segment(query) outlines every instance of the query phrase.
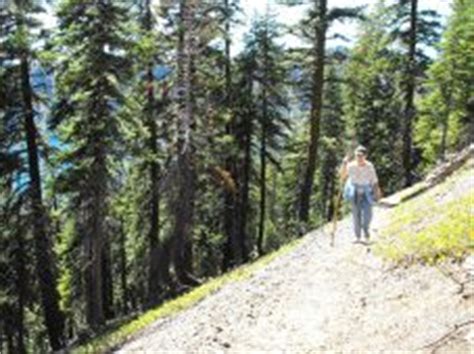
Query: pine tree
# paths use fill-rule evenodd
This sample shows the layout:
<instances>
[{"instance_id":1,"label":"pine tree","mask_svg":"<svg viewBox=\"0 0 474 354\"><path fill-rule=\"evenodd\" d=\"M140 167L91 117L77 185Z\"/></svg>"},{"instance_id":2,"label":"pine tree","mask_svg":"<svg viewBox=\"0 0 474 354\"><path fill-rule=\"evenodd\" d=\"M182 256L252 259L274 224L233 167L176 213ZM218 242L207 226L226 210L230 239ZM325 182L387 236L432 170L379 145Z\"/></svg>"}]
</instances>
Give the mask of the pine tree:
<instances>
[{"instance_id":1,"label":"pine tree","mask_svg":"<svg viewBox=\"0 0 474 354\"><path fill-rule=\"evenodd\" d=\"M14 182L6 180L9 192L14 193L10 188L19 187L18 184L26 183L27 217L31 221L30 228L33 238L34 256L39 287L41 306L50 344L53 350L60 349L64 344L63 328L64 324L64 318L59 306L59 295L57 289L57 284L55 264L49 227L49 216L44 202L43 183L40 167L40 137L36 120L38 111L35 105L35 98L36 94L32 86L31 67L37 53L32 46L40 25L33 16L43 10L32 1L15 1L2 12L2 33L5 37L4 46L6 56L5 61L9 61L10 67L7 71L12 82L3 89L14 89L13 96L4 97L6 109L4 113L4 117L7 129L13 129L9 133L17 137L16 144L8 146L8 139L3 153L7 158L7 164L19 174L19 178ZM25 266L24 241L22 233L17 234L20 252L17 272L19 281L24 281ZM20 309L19 338L17 349L24 352L22 313L25 299L22 295L26 290L23 285L19 291ZM7 101L13 98L17 99L20 104L12 104ZM18 149L20 143L25 152Z\"/></svg>"},{"instance_id":2,"label":"pine tree","mask_svg":"<svg viewBox=\"0 0 474 354\"><path fill-rule=\"evenodd\" d=\"M415 73L416 67L415 57L417 40L417 27L418 5L418 0L410 0L410 25L408 45L409 46L407 62L406 77L406 100L405 104L403 138L404 145L403 154L403 163L405 171L405 186L410 186L413 180L412 175L412 122L415 115L414 97L415 93L416 77ZM402 1L402 6L409 1Z\"/></svg>"},{"instance_id":3,"label":"pine tree","mask_svg":"<svg viewBox=\"0 0 474 354\"><path fill-rule=\"evenodd\" d=\"M237 164L237 154L238 148L235 143L238 140L235 113L233 109L235 98L232 91L232 62L230 50L231 50L231 27L233 19L237 10L237 2L232 2L228 0L224 0L222 6L223 17L224 53L224 82L225 96L224 103L230 115L229 121L225 127L225 134L231 137L231 142L228 144L227 149L224 169L228 172L235 183L241 183L241 178ZM238 202L239 196L236 190L226 189L224 193L224 228L227 238L224 251L223 270L225 270L231 266L239 264L248 260L247 249L245 245L245 233L242 234L238 232L240 217Z\"/></svg>"},{"instance_id":4,"label":"pine tree","mask_svg":"<svg viewBox=\"0 0 474 354\"><path fill-rule=\"evenodd\" d=\"M24 158L17 148L22 142L22 136L20 128L21 124L21 99L18 79L12 80L13 77L18 78L18 68L8 65L14 56L10 49L13 45L13 33L8 29L14 22L14 16L5 8L0 8L0 39L1 46L0 53L0 251L0 336L4 339L0 345L0 351L8 353L25 352L24 334L25 330L24 316L25 296L24 261L26 253L23 247L19 247L26 238L26 230L21 227L26 205L24 188L18 187L18 176L24 172ZM17 257L20 262L15 262L15 248Z\"/></svg>"},{"instance_id":5,"label":"pine tree","mask_svg":"<svg viewBox=\"0 0 474 354\"><path fill-rule=\"evenodd\" d=\"M316 168L317 151L319 142L320 132L320 124L324 83L324 71L326 38L326 34L328 27L328 17L327 0L314 1L315 26L314 49L314 66L312 78L312 104L310 116L310 139L308 147L308 156L306 168L303 178L300 195L299 218L304 223L308 222L310 200L314 176Z\"/></svg>"},{"instance_id":6,"label":"pine tree","mask_svg":"<svg viewBox=\"0 0 474 354\"><path fill-rule=\"evenodd\" d=\"M120 321L200 284L202 278L211 277L276 248L305 230L333 217L338 186L337 170L348 141L355 140L367 147L384 190L390 194L411 179L449 152L468 144L473 133L472 16L467 0L455 0L454 11L433 66L424 48L436 42L438 22L433 12L419 11L416 0L401 0L388 7L382 0L363 25L352 50L330 49L328 33L334 21L362 18L361 8L332 8L329 0L278 0L279 4L308 4L308 11L299 25L288 30L308 44L288 51L278 44L284 33L271 14L255 18L245 39L243 52L234 58L231 54L233 35L239 11L238 0L121 1L109 0L49 2L56 8L58 23L50 40L43 37L43 28L34 17L40 9L35 1L15 0L0 8L0 351L9 353L44 352L61 348L66 341L81 342L105 328L108 320ZM47 58L55 79L53 97L45 97L38 91L35 73ZM48 127L42 123L43 102L54 105ZM423 151L424 164L417 166L418 151ZM412 143L412 126L417 128ZM53 45L51 53L42 50Z\"/></svg>"},{"instance_id":7,"label":"pine tree","mask_svg":"<svg viewBox=\"0 0 474 354\"><path fill-rule=\"evenodd\" d=\"M192 256L190 252L193 227L195 204L195 181L196 177L194 136L196 124L195 117L195 65L197 45L197 20L196 15L199 4L194 0L181 0L179 4L179 22L177 56L177 82L178 96L177 129L178 133L177 148L177 194L174 203L174 221L172 261L177 281L183 285L195 285L196 281L191 273Z\"/></svg>"},{"instance_id":8,"label":"pine tree","mask_svg":"<svg viewBox=\"0 0 474 354\"><path fill-rule=\"evenodd\" d=\"M158 129L156 121L156 105L154 85L155 84L154 71L155 62L151 57L146 69L147 101L145 107L145 114L147 117L147 127L149 132L148 147L152 156L149 163L150 185L150 199L149 203L150 211L150 228L148 237L149 241L149 250L148 291L148 300L150 304L156 303L158 298L159 288L159 265L158 261L159 253L159 218L160 200L158 186L159 180L160 166L157 160L158 148ZM155 22L152 17L151 0L145 0L143 4L143 14L142 25L143 29L150 37L153 33Z\"/></svg>"},{"instance_id":9,"label":"pine tree","mask_svg":"<svg viewBox=\"0 0 474 354\"><path fill-rule=\"evenodd\" d=\"M423 155L425 163L424 167L429 167L438 159L443 159L447 151L451 151L463 147L471 141L474 134L474 126L472 117L473 71L474 48L470 44L473 39L474 28L472 19L473 15L468 1L456 1L453 5L453 13L449 20L441 41L439 56L430 67L428 73L428 79L424 87L427 92L420 101L419 105L420 117L416 124L415 141L423 150Z\"/></svg>"},{"instance_id":10,"label":"pine tree","mask_svg":"<svg viewBox=\"0 0 474 354\"><path fill-rule=\"evenodd\" d=\"M392 192L401 187L399 175L403 173L401 155L404 146L399 143L402 139L402 132L400 122L403 106L402 94L400 87L403 58L395 49L389 48L392 40L386 24L392 17L392 12L380 3L363 26L358 40L351 52L345 71L346 83L344 91L344 108L350 128L350 133L357 142L365 146L369 152L369 159L374 162L383 189L388 193Z\"/></svg>"},{"instance_id":11,"label":"pine tree","mask_svg":"<svg viewBox=\"0 0 474 354\"><path fill-rule=\"evenodd\" d=\"M133 52L136 70L136 77L132 82L132 91L130 96L129 111L126 119L140 121L140 129L136 130L132 144L132 151L137 151L134 157L140 162L135 164L137 169L146 173L140 176L146 182L141 190L140 204L146 205L139 211L145 213L144 218L149 220L141 222L139 233L146 233L148 255L146 259L147 275L147 302L148 306L158 303L163 282L160 267L160 258L164 248L160 244L160 223L161 195L159 187L162 175L163 152L161 146L165 143L163 116L167 103L165 83L158 80L163 80L168 71L163 60L164 50L168 44L157 28L157 18L153 11L151 0L139 0L136 5L137 9L136 14L138 20L137 41ZM142 132L146 133L142 143L136 143L137 138Z\"/></svg>"},{"instance_id":12,"label":"pine tree","mask_svg":"<svg viewBox=\"0 0 474 354\"><path fill-rule=\"evenodd\" d=\"M57 74L58 95L59 99L52 124L52 128L57 126L65 148L61 153L63 170L58 180L60 190L69 195L70 207L74 211L75 227L83 248L83 262L84 290L87 323L94 329L103 324L112 306L109 290L110 273L109 260L108 226L106 220L109 214L109 191L113 176L112 166L121 138L117 110L124 101L120 84L127 72L127 60L123 53L127 44L125 34L127 19L127 9L120 4L106 0L85 3L77 0L65 0L60 4L58 12L59 26L59 47L61 55L61 66Z\"/></svg>"},{"instance_id":13,"label":"pine tree","mask_svg":"<svg viewBox=\"0 0 474 354\"><path fill-rule=\"evenodd\" d=\"M418 0L400 0L397 4L393 5L397 13L393 23L394 29L392 33L407 49L404 62L405 67L403 71L402 91L404 94L404 106L402 130L403 132L403 153L404 183L407 187L412 184L415 177L413 172L416 166L417 160L414 155L413 138L413 126L417 115L415 104L415 96L418 90L417 82L419 78L424 76L424 73L430 60L421 49L422 45L429 46L437 42L439 38L438 30L440 26L438 19L439 15L433 11L419 11L418 6ZM407 23L408 29L404 30Z\"/></svg>"},{"instance_id":14,"label":"pine tree","mask_svg":"<svg viewBox=\"0 0 474 354\"><path fill-rule=\"evenodd\" d=\"M254 113L259 124L258 148L259 152L259 179L260 200L257 245L258 254L262 255L264 251L264 242L267 207L267 166L268 162L278 165L278 158L274 155L281 147L280 138L285 135L285 130L288 126L285 110L287 105L284 88L286 77L286 71L282 64L283 56L283 49L276 44L279 33L278 25L268 12L263 18L256 21L253 25L245 49L246 55L252 56L251 61L255 63L252 74L252 78L255 87L254 94L255 109Z\"/></svg>"},{"instance_id":15,"label":"pine tree","mask_svg":"<svg viewBox=\"0 0 474 354\"><path fill-rule=\"evenodd\" d=\"M321 132L322 136L321 147L321 158L319 178L318 184L320 188L320 211L324 219L331 220L334 213L336 192L338 192L338 168L344 153L344 144L341 144L341 139L346 140L345 121L345 115L343 110L342 87L341 81L342 74L340 69L338 73L338 66L342 66L339 62L334 62L329 68L326 76L327 84L327 88L325 92L323 109L321 123Z\"/></svg>"},{"instance_id":16,"label":"pine tree","mask_svg":"<svg viewBox=\"0 0 474 354\"><path fill-rule=\"evenodd\" d=\"M256 58L254 50L248 50L236 59L236 78L233 90L236 96L234 108L235 120L235 135L238 146L237 165L237 169L239 173L237 200L238 218L237 232L240 236L240 246L246 256L249 257L251 234L249 226L251 219L251 201L250 196L251 180L253 169L252 149L256 125L255 117L256 105L254 96L255 84L253 77L256 69Z\"/></svg>"},{"instance_id":17,"label":"pine tree","mask_svg":"<svg viewBox=\"0 0 474 354\"><path fill-rule=\"evenodd\" d=\"M321 118L323 103L326 51L327 33L329 28L334 22L360 18L360 8L328 8L328 0L314 0L309 2L312 6L306 17L301 24L301 31L306 40L310 40L313 46L310 52L312 61L311 88L310 131L308 146L308 154L304 173L302 178L299 201L299 220L305 224L308 223L310 207L310 203L313 187L313 182L316 170L321 126ZM281 3L287 3L291 5L303 3L305 1L297 0L282 0Z\"/></svg>"}]
</instances>

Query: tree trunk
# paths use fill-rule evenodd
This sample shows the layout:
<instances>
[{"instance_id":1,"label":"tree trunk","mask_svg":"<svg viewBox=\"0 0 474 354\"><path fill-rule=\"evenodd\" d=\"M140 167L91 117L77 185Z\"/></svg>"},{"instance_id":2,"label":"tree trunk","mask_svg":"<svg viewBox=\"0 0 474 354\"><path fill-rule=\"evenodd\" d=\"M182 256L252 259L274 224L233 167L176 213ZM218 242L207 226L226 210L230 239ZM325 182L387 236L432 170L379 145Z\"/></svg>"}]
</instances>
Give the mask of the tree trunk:
<instances>
[{"instance_id":1,"label":"tree trunk","mask_svg":"<svg viewBox=\"0 0 474 354\"><path fill-rule=\"evenodd\" d=\"M268 99L267 94L268 74L268 37L266 32L264 46L264 67L263 69L264 73L262 93L262 112L260 152L260 211L259 230L257 248L259 256L263 255L264 252L263 247L263 242L265 230L266 202L266 175L267 133L267 126L269 117L268 114Z\"/></svg>"},{"instance_id":2,"label":"tree trunk","mask_svg":"<svg viewBox=\"0 0 474 354\"><path fill-rule=\"evenodd\" d=\"M270 215L270 220L272 220L272 222L276 224L278 215L277 214L278 199L277 190L277 182L278 178L277 173L278 172L273 169L272 177L272 189L270 199L269 197L270 209L269 213Z\"/></svg>"},{"instance_id":3,"label":"tree trunk","mask_svg":"<svg viewBox=\"0 0 474 354\"><path fill-rule=\"evenodd\" d=\"M175 223L174 228L174 242L172 256L172 260L177 281L183 285L196 285L197 283L192 276L186 269L187 262L186 257L186 248L191 239L193 224L195 192L195 161L192 135L195 124L194 109L193 82L194 69L193 64L195 33L195 10L197 0L180 0L180 16L178 50L178 86L179 90L178 115L178 136L177 147L178 153L177 164L178 174L177 178L178 186L177 197L174 204Z\"/></svg>"},{"instance_id":4,"label":"tree trunk","mask_svg":"<svg viewBox=\"0 0 474 354\"><path fill-rule=\"evenodd\" d=\"M411 0L410 22L409 43L409 48L407 69L406 86L405 118L403 134L403 163L405 178L405 186L407 187L413 184L412 157L412 126L415 115L414 97L416 81L416 59L417 27L417 10L418 0Z\"/></svg>"},{"instance_id":5,"label":"tree trunk","mask_svg":"<svg viewBox=\"0 0 474 354\"><path fill-rule=\"evenodd\" d=\"M266 201L266 124L265 122L267 118L266 107L266 99L264 95L264 104L263 102L264 110L261 136L260 159L260 197L259 232L258 237L257 248L259 256L263 255L263 242L265 230Z\"/></svg>"},{"instance_id":6,"label":"tree trunk","mask_svg":"<svg viewBox=\"0 0 474 354\"><path fill-rule=\"evenodd\" d=\"M127 265L125 243L126 236L125 231L123 228L123 222L121 219L120 224L119 252L120 268L120 275L121 297L121 312L123 315L127 314L129 309L128 305L129 301L129 295L127 281Z\"/></svg>"},{"instance_id":7,"label":"tree trunk","mask_svg":"<svg viewBox=\"0 0 474 354\"><path fill-rule=\"evenodd\" d=\"M106 234L107 185L108 174L107 168L105 139L103 137L104 132L100 129L91 133L87 142L91 146L93 159L85 184L86 187L82 189L80 199L82 203L81 207L82 219L79 224L82 229L81 233L84 237L85 264L84 268L86 307L86 319L90 327L95 330L105 323L104 288L103 255L106 239ZM100 79L92 96L97 98L91 102L90 122L108 118L108 108L102 92L104 79Z\"/></svg>"},{"instance_id":8,"label":"tree trunk","mask_svg":"<svg viewBox=\"0 0 474 354\"><path fill-rule=\"evenodd\" d=\"M10 354L14 354L17 350L15 349L14 338L14 330L12 325L13 319L13 315L11 307L8 305L4 305L5 307L1 314L3 314L2 318L4 322L4 327L6 346L6 352Z\"/></svg>"},{"instance_id":9,"label":"tree trunk","mask_svg":"<svg viewBox=\"0 0 474 354\"><path fill-rule=\"evenodd\" d=\"M252 145L253 123L252 125L253 113L252 105L251 103L243 119L243 145L244 155L242 165L242 183L240 189L240 211L239 213L240 217L239 230L241 247L243 254L243 261L246 262L249 260L249 250L247 244L248 235L247 234L248 215L249 205L250 179L252 164ZM247 68L248 72L246 72L248 89L248 97L253 97L253 81L251 68Z\"/></svg>"},{"instance_id":10,"label":"tree trunk","mask_svg":"<svg viewBox=\"0 0 474 354\"><path fill-rule=\"evenodd\" d=\"M27 145L30 183L30 192L33 220L33 232L37 275L39 280L39 284L43 314L50 344L53 350L58 350L64 346L64 317L59 306L59 294L57 290L57 285L51 241L48 234L47 227L47 216L43 206L41 180L37 142L37 132L34 120L33 99L33 94L30 82L29 65L27 54L23 54L21 61L22 93L24 108L24 126Z\"/></svg>"},{"instance_id":11,"label":"tree trunk","mask_svg":"<svg viewBox=\"0 0 474 354\"><path fill-rule=\"evenodd\" d=\"M95 176L88 183L91 189L85 192L85 205L83 205L85 217L84 224L84 245L86 264L84 268L86 305L86 314L87 322L94 331L105 322L103 285L104 277L102 264L103 248L103 238L104 228L103 223L105 219L104 210L104 200L105 196L103 191L105 160L102 152L96 152L97 157L93 164L91 176Z\"/></svg>"},{"instance_id":12,"label":"tree trunk","mask_svg":"<svg viewBox=\"0 0 474 354\"><path fill-rule=\"evenodd\" d=\"M253 127L252 120L254 116L254 112L251 104L248 104L242 115L241 127L237 141L239 142L239 149L243 152L243 156L239 162L239 168L241 175L241 182L239 185L239 202L238 209L239 219L238 230L240 245L242 252L242 261L246 263L249 259L249 251L247 243L248 235L247 225L248 223L249 198L250 186L250 179L252 163L252 141ZM250 66L245 69L245 79L244 86L245 95L250 98L253 97L253 88L252 67Z\"/></svg>"},{"instance_id":13,"label":"tree trunk","mask_svg":"<svg viewBox=\"0 0 474 354\"><path fill-rule=\"evenodd\" d=\"M306 224L308 222L311 196L312 192L314 175L316 169L317 155L319 142L322 101L324 86L325 43L326 42L327 18L327 0L315 1L315 11L320 15L316 25L316 36L314 48L314 58L312 100L312 105L310 117L310 140L308 150L308 158L301 188L299 212L299 220Z\"/></svg>"},{"instance_id":14,"label":"tree trunk","mask_svg":"<svg viewBox=\"0 0 474 354\"><path fill-rule=\"evenodd\" d=\"M441 161L445 161L446 153L446 148L448 132L448 123L449 112L448 115L443 122L442 129L442 133L440 147L439 158Z\"/></svg>"},{"instance_id":15,"label":"tree trunk","mask_svg":"<svg viewBox=\"0 0 474 354\"><path fill-rule=\"evenodd\" d=\"M226 189L224 192L224 230L227 237L226 248L224 252L224 271L233 266L242 263L242 251L240 238L243 236L238 233L238 225L240 221L238 210L238 189L234 191ZM231 45L230 36L230 7L229 0L224 0L226 16L224 33L225 32L225 100L227 108L231 111L232 102L231 93L231 64L230 49ZM231 178L235 181L237 186L239 180L238 171L236 167L236 157L233 148L230 148L231 154L226 158L225 165L225 169L230 172ZM235 118L232 112L231 121L227 123L225 131L227 135L236 135Z\"/></svg>"},{"instance_id":16,"label":"tree trunk","mask_svg":"<svg viewBox=\"0 0 474 354\"><path fill-rule=\"evenodd\" d=\"M25 309L25 304L28 280L26 276L26 262L25 241L24 236L20 231L16 236L18 244L18 248L16 254L16 265L15 267L17 272L16 285L16 289L18 296L18 303L16 304L15 323L15 327L17 334L17 352L20 354L26 353L25 342L25 329L24 325Z\"/></svg>"},{"instance_id":17,"label":"tree trunk","mask_svg":"<svg viewBox=\"0 0 474 354\"><path fill-rule=\"evenodd\" d=\"M441 94L443 98L446 108L441 114L443 115L442 120L442 133L440 145L439 158L440 160L444 161L446 153L449 123L449 118L451 109L452 93L452 88L447 85L442 83L441 90Z\"/></svg>"},{"instance_id":18,"label":"tree trunk","mask_svg":"<svg viewBox=\"0 0 474 354\"><path fill-rule=\"evenodd\" d=\"M149 258L147 306L153 306L159 301L160 287L159 250L159 232L160 234L159 220L160 199L159 192L159 181L160 167L157 158L158 149L157 140L157 127L155 110L156 106L154 90L153 62L151 62L147 70L146 81L147 79L147 103L146 107L147 125L150 135L148 143L148 147L153 155L153 157L149 167L151 191L149 204L150 210L150 228L148 236L149 246L148 244ZM145 22L144 24L145 30L149 32L153 31L153 25L150 0L146 0L145 6L146 6Z\"/></svg>"},{"instance_id":19,"label":"tree trunk","mask_svg":"<svg viewBox=\"0 0 474 354\"><path fill-rule=\"evenodd\" d=\"M113 282L111 264L110 244L108 240L105 240L104 245L102 249L102 264L103 284L103 288L102 292L103 296L104 311L104 315L106 319L110 319L114 318L115 314L114 306L113 287Z\"/></svg>"},{"instance_id":20,"label":"tree trunk","mask_svg":"<svg viewBox=\"0 0 474 354\"><path fill-rule=\"evenodd\" d=\"M249 199L250 185L251 159L251 142L252 130L251 115L246 118L244 137L245 135L245 141L244 158L242 172L242 179L241 194L240 198L241 202L240 209L240 215L239 232L242 252L243 262L247 262L249 259L249 254L247 243L247 227L248 219Z\"/></svg>"},{"instance_id":21,"label":"tree trunk","mask_svg":"<svg viewBox=\"0 0 474 354\"><path fill-rule=\"evenodd\" d=\"M163 287L171 286L172 280L170 273L170 269L171 257L173 238L164 239L161 245L160 249L159 260L160 278L162 282Z\"/></svg>"}]
</instances>

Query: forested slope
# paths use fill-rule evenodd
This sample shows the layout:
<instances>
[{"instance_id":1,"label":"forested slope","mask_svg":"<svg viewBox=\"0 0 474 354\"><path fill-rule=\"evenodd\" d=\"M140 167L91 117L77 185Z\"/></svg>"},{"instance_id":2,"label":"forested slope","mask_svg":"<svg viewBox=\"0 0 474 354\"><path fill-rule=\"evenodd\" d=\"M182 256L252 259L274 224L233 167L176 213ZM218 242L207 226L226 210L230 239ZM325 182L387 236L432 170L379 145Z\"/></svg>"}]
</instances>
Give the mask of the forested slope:
<instances>
[{"instance_id":1,"label":"forested slope","mask_svg":"<svg viewBox=\"0 0 474 354\"><path fill-rule=\"evenodd\" d=\"M301 238L305 233L327 223L336 212L340 187L338 173L342 160L360 144L365 146L378 174L382 189L388 196L405 187L417 185L439 160L470 145L474 131L474 12L471 0L436 1L426 0L383 0L362 2L325 0L273 0L258 15L248 9L261 1L217 0L0 0L0 353L41 353L79 347L120 328L125 336L154 321L156 315L167 315L192 304L235 278L246 279L261 265L279 257L272 251L304 242L316 255L319 238ZM461 258L465 249L440 235L433 250L427 242L379 250L397 262L410 260L432 262L450 256ZM403 235L395 240L411 240L399 222L427 223L409 208L388 236ZM313 259L306 255L311 272L323 266L318 259L340 260L344 270L344 252L329 249ZM426 240L431 228L417 230L416 240ZM291 24L279 14L294 13L299 14ZM341 241L347 224L343 222L335 241ZM319 302L307 293L300 303ZM450 229L453 225L442 222L435 229ZM420 246L424 253L404 256ZM422 211L441 213L445 210L434 207ZM301 272L304 266L297 263L291 273ZM436 204L436 199L427 201L426 206ZM302 273L299 282L309 277Z\"/></svg>"},{"instance_id":2,"label":"forested slope","mask_svg":"<svg viewBox=\"0 0 474 354\"><path fill-rule=\"evenodd\" d=\"M474 203L474 152L472 148L464 155L461 164L451 161L428 178L440 182L408 199L406 190L400 192L406 199L393 209L382 205L375 210L374 242L367 246L352 243L351 219L345 218L339 223L334 247L330 247L331 224L309 233L295 246L266 264L258 267L247 277L234 279L190 308L176 314L158 320L138 333L132 333L129 342L118 349L118 353L129 353L140 350L190 352L224 352L283 351L316 353L328 350L369 352L400 351L435 353L469 353L474 343L474 234L472 207Z\"/></svg>"}]
</instances>

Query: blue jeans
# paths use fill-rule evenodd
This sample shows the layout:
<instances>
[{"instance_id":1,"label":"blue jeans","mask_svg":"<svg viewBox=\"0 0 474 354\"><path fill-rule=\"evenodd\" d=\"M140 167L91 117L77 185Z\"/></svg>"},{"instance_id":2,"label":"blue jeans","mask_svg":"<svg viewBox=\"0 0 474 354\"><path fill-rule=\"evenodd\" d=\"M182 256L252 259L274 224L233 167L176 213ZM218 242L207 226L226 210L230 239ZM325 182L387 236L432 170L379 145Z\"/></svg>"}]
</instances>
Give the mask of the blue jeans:
<instances>
[{"instance_id":1,"label":"blue jeans","mask_svg":"<svg viewBox=\"0 0 474 354\"><path fill-rule=\"evenodd\" d=\"M363 230L366 238L370 238L369 228L372 217L372 205L365 194L356 191L354 197L352 200L352 210L354 231L357 239L360 239L361 235L361 230Z\"/></svg>"}]
</instances>

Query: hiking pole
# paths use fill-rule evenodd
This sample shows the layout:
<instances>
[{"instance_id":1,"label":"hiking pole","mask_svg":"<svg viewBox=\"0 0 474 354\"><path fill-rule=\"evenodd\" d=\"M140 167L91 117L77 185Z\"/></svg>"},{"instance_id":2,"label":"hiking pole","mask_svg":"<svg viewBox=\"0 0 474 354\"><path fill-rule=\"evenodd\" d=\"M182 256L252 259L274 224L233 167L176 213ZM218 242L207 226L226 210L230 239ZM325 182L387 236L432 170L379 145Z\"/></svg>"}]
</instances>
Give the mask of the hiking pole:
<instances>
[{"instance_id":1,"label":"hiking pole","mask_svg":"<svg viewBox=\"0 0 474 354\"><path fill-rule=\"evenodd\" d=\"M339 190L337 194L338 195L334 197L334 208L332 222L331 241L331 247L334 247L335 239L335 235L337 228L338 212L340 205L340 201L341 203L343 189L342 182L339 182Z\"/></svg>"}]
</instances>

